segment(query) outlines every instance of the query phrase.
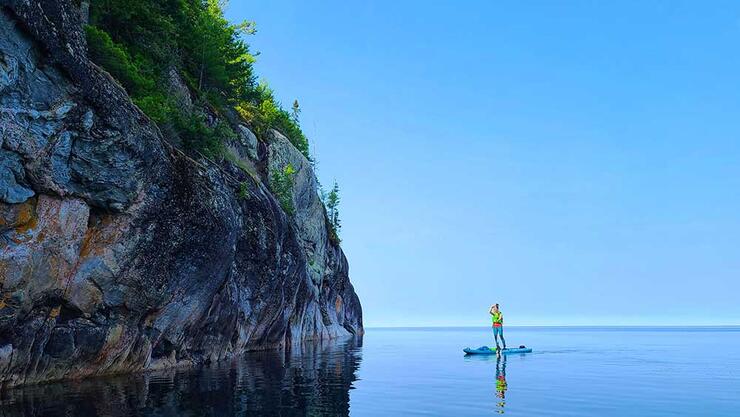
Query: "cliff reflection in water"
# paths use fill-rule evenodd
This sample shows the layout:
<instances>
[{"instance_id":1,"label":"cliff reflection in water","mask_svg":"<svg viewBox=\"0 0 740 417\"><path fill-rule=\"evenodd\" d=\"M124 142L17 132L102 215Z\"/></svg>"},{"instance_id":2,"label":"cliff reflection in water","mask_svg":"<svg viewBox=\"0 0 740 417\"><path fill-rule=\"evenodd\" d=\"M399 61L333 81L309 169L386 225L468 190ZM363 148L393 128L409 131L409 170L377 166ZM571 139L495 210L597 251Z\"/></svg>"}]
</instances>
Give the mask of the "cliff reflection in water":
<instances>
[{"instance_id":1,"label":"cliff reflection in water","mask_svg":"<svg viewBox=\"0 0 740 417\"><path fill-rule=\"evenodd\" d=\"M300 351L287 352L271 351L250 353L229 364L220 364L200 369L183 369L118 377L96 378L83 381L57 383L19 388L0 393L0 417L55 416L95 417L152 416L264 416L349 415L349 394L361 361L361 339L350 339L343 341L307 343Z\"/></svg>"}]
</instances>

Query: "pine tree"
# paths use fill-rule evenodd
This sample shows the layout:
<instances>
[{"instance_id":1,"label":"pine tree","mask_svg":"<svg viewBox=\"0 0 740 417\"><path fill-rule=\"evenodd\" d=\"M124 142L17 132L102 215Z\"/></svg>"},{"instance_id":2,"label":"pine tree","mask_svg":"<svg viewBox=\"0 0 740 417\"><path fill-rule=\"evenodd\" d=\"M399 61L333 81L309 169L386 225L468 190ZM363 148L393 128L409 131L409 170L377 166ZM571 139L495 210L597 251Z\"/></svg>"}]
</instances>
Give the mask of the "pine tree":
<instances>
[{"instance_id":1,"label":"pine tree","mask_svg":"<svg viewBox=\"0 0 740 417\"><path fill-rule=\"evenodd\" d=\"M297 99L295 99L293 104L292 107L292 112L291 117L292 121L296 124L299 124L299 118L301 111L299 103Z\"/></svg>"},{"instance_id":2,"label":"pine tree","mask_svg":"<svg viewBox=\"0 0 740 417\"><path fill-rule=\"evenodd\" d=\"M296 172L292 165L288 163L282 170L278 169L272 170L269 186L275 196L283 209L288 215L294 214L295 208L293 204L293 178Z\"/></svg>"},{"instance_id":3,"label":"pine tree","mask_svg":"<svg viewBox=\"0 0 740 417\"><path fill-rule=\"evenodd\" d=\"M339 216L339 211L338 207L340 202L339 189L338 183L335 181L333 186L331 190L328 194L326 200L326 205L329 221L334 230L335 234L339 235L338 234L341 227L341 222Z\"/></svg>"}]
</instances>

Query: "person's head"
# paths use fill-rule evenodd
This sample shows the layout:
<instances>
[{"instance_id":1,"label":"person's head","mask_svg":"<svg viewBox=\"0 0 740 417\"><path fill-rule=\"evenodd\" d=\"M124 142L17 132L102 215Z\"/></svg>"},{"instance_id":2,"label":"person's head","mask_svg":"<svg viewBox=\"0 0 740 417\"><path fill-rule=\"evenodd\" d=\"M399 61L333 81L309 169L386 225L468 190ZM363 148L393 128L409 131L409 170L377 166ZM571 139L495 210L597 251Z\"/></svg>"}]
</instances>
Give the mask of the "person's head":
<instances>
[{"instance_id":1,"label":"person's head","mask_svg":"<svg viewBox=\"0 0 740 417\"><path fill-rule=\"evenodd\" d=\"M499 310L499 304L497 303L492 306L492 307L494 311L498 312Z\"/></svg>"}]
</instances>

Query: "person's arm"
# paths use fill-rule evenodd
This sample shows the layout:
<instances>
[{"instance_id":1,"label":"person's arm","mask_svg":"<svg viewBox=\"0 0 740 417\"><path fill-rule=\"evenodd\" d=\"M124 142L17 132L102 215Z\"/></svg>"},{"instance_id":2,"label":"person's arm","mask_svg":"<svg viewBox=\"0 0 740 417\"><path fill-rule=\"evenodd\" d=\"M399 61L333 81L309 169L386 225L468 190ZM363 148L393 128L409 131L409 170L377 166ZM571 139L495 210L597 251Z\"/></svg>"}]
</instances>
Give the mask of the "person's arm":
<instances>
[{"instance_id":1,"label":"person's arm","mask_svg":"<svg viewBox=\"0 0 740 417\"><path fill-rule=\"evenodd\" d=\"M489 314L491 314L491 315L495 313L493 311L494 307L495 306L491 306L489 310Z\"/></svg>"}]
</instances>

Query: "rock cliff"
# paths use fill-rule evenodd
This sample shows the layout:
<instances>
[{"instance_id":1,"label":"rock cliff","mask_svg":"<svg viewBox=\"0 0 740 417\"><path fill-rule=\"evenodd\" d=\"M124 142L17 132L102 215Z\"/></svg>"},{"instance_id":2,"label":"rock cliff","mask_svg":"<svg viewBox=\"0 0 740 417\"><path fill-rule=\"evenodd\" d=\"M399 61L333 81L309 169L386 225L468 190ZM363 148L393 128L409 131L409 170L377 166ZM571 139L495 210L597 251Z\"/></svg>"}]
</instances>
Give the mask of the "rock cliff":
<instances>
[{"instance_id":1,"label":"rock cliff","mask_svg":"<svg viewBox=\"0 0 740 417\"><path fill-rule=\"evenodd\" d=\"M316 179L308 160L277 131L270 132L268 141L258 140L245 124L239 127L240 136L228 146L234 160L217 164L204 158L191 159L165 140L159 130L133 103L117 82L88 59L79 8L69 0L0 0L0 273L0 384L5 386L223 360L248 350L293 346L305 340L363 333L361 307L348 277L348 263L340 247L328 237L325 211L316 192ZM290 163L297 170L293 194L294 214L287 216L267 187L269 169Z\"/></svg>"}]
</instances>

